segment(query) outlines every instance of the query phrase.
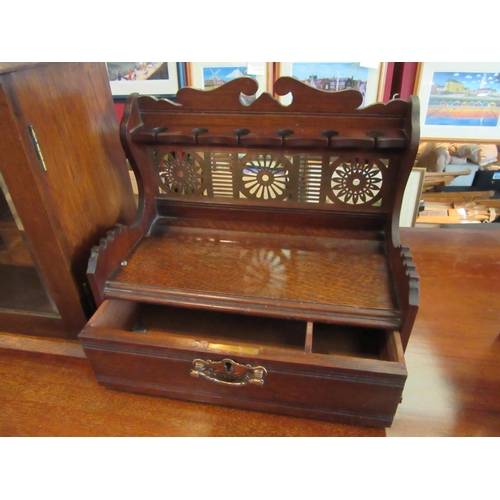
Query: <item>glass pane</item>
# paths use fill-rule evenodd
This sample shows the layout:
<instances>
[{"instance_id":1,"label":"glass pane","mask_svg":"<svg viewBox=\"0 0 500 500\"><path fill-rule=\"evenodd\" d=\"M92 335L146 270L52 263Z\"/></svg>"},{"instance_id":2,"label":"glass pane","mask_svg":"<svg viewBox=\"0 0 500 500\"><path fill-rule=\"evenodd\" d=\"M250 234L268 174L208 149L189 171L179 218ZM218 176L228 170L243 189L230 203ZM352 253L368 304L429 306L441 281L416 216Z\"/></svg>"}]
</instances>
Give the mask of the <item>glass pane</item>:
<instances>
[{"instance_id":1,"label":"glass pane","mask_svg":"<svg viewBox=\"0 0 500 500\"><path fill-rule=\"evenodd\" d=\"M57 313L57 309L50 296L27 245L23 226L18 216L7 187L0 173L0 309L5 309L49 313Z\"/></svg>"}]
</instances>

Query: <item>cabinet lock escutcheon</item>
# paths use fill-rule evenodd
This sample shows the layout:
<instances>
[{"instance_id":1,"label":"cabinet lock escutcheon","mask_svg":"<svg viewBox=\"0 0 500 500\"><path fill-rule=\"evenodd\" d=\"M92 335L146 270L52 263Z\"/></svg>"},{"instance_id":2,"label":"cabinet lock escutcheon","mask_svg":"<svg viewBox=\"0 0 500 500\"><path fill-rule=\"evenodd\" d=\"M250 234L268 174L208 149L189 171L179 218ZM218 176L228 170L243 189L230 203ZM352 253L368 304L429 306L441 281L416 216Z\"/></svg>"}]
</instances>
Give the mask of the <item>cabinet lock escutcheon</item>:
<instances>
[{"instance_id":1,"label":"cabinet lock escutcheon","mask_svg":"<svg viewBox=\"0 0 500 500\"><path fill-rule=\"evenodd\" d=\"M243 365L228 358L223 359L219 361L205 360L197 358L193 360L190 372L190 376L203 378L216 383L237 386L253 385L262 386L264 383L264 376L268 373L264 367L260 366Z\"/></svg>"}]
</instances>

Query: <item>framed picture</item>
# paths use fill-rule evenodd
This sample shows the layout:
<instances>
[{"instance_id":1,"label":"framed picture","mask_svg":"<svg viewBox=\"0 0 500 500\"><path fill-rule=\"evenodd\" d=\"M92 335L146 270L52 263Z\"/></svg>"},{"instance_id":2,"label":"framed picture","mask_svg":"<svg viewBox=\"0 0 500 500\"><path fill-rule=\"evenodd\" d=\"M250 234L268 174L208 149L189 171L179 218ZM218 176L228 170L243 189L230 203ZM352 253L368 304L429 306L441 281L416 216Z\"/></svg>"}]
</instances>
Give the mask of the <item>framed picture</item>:
<instances>
[{"instance_id":1,"label":"framed picture","mask_svg":"<svg viewBox=\"0 0 500 500\"><path fill-rule=\"evenodd\" d=\"M401 209L399 223L400 227L414 227L418 216L425 176L425 168L413 168L411 172L404 192Z\"/></svg>"},{"instance_id":2,"label":"framed picture","mask_svg":"<svg viewBox=\"0 0 500 500\"><path fill-rule=\"evenodd\" d=\"M195 88L206 90L210 90L218 87L236 78L245 76L249 76L257 80L259 87L257 94L253 96L248 96L243 99L245 103L250 103L257 97L264 92L268 90L268 80L271 73L270 68L271 63L259 62L260 63L238 62L192 62L186 64L186 69L188 85Z\"/></svg>"},{"instance_id":3,"label":"framed picture","mask_svg":"<svg viewBox=\"0 0 500 500\"><path fill-rule=\"evenodd\" d=\"M363 95L362 107L383 100L386 71L386 63L376 62L365 63L361 62L278 62L276 66L276 78L283 76L292 76L307 84L322 90L331 91L350 89L358 89ZM280 97L281 103L286 105L291 102L288 96Z\"/></svg>"},{"instance_id":4,"label":"framed picture","mask_svg":"<svg viewBox=\"0 0 500 500\"><path fill-rule=\"evenodd\" d=\"M421 139L441 139L465 141L471 140L487 142L500 140L500 63L488 62L484 63L474 62L442 63L420 63L417 74L414 93L420 97L421 109Z\"/></svg>"},{"instance_id":5,"label":"framed picture","mask_svg":"<svg viewBox=\"0 0 500 500\"><path fill-rule=\"evenodd\" d=\"M186 85L185 71L185 67L184 63L172 62L107 62L106 65L112 93L113 97L115 101L124 101L132 93L137 92L144 95L152 95L156 97L173 99L179 89Z\"/></svg>"}]
</instances>

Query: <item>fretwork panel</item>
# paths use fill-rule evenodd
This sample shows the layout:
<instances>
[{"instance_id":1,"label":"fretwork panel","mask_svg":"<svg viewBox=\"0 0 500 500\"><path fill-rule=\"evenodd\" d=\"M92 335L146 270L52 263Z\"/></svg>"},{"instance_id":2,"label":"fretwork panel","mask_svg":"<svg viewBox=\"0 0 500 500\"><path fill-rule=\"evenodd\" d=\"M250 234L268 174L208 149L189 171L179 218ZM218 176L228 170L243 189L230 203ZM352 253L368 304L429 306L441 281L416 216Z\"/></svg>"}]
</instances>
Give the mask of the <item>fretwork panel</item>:
<instances>
[{"instance_id":1,"label":"fretwork panel","mask_svg":"<svg viewBox=\"0 0 500 500\"><path fill-rule=\"evenodd\" d=\"M361 158L344 154L340 156L299 154L287 155L270 152L221 151L217 152L204 152L184 149L157 151L150 157L156 164L158 197L196 197L244 199L271 202L302 202L352 207L380 207L383 203L383 186L389 171L389 159Z\"/></svg>"}]
</instances>

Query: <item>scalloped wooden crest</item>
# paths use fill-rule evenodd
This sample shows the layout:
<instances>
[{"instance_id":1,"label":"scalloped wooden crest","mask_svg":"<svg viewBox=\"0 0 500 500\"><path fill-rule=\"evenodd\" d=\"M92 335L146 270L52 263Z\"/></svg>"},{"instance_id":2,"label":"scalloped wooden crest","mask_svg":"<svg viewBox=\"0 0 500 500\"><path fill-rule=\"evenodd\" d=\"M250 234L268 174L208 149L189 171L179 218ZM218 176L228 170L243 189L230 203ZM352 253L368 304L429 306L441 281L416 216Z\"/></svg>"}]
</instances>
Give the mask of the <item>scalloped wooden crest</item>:
<instances>
[{"instance_id":1,"label":"scalloped wooden crest","mask_svg":"<svg viewBox=\"0 0 500 500\"><path fill-rule=\"evenodd\" d=\"M283 105L268 93L264 92L250 105L243 104L240 99L241 94L248 96L256 95L258 88L258 84L256 80L250 77L241 77L226 83L217 88L210 90L204 90L187 87L181 88L177 93L177 102L146 96L141 96L141 107L146 109L151 107L162 106L167 109L180 111L187 110L214 111L246 111L317 113L348 113L361 109L370 114L404 114L408 108L409 102L402 100L393 100L386 104L382 103L376 103L360 109L364 97L360 91L353 89L332 92L314 88L293 77L280 77L274 84L274 92L280 97L292 93L292 102L287 106Z\"/></svg>"},{"instance_id":2,"label":"scalloped wooden crest","mask_svg":"<svg viewBox=\"0 0 500 500\"><path fill-rule=\"evenodd\" d=\"M250 77L242 77L226 83L219 87L211 90L201 90L188 87L181 88L177 94L177 101L187 108L203 110L238 110L248 107L240 102L240 95L243 94L249 96L255 95L258 90L258 85L257 81Z\"/></svg>"},{"instance_id":3,"label":"scalloped wooden crest","mask_svg":"<svg viewBox=\"0 0 500 500\"><path fill-rule=\"evenodd\" d=\"M274 90L276 94L282 96L291 93L293 99L291 104L287 107L290 111L313 112L344 112L353 111L361 106L363 99L362 93L356 89L351 89L334 92L324 91L310 86L293 77L281 77L274 83Z\"/></svg>"}]
</instances>

